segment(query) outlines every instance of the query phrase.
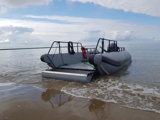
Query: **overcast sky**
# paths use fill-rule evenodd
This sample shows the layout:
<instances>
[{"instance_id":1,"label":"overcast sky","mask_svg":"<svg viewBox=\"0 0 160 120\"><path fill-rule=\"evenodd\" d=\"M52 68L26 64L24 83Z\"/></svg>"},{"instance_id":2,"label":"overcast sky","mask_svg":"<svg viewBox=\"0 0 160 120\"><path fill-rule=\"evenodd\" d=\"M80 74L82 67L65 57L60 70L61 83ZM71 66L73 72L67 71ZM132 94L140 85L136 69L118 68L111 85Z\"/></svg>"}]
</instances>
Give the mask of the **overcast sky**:
<instances>
[{"instance_id":1,"label":"overcast sky","mask_svg":"<svg viewBox=\"0 0 160 120\"><path fill-rule=\"evenodd\" d=\"M6 46L7 44L14 45L21 44L28 45L32 44L37 45L47 44L54 40L71 41L96 41L100 37L102 37L124 41L130 41L134 42L143 41L150 41L155 42L160 41L160 0L0 0L0 45Z\"/></svg>"}]
</instances>

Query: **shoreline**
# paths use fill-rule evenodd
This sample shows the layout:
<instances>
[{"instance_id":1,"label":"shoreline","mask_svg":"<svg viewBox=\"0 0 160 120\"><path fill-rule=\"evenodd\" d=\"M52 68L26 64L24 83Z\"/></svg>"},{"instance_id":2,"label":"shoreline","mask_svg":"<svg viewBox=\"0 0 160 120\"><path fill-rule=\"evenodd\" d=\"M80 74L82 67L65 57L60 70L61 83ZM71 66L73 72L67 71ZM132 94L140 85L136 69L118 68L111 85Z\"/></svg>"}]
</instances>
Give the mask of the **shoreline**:
<instances>
[{"instance_id":1,"label":"shoreline","mask_svg":"<svg viewBox=\"0 0 160 120\"><path fill-rule=\"evenodd\" d=\"M8 97L8 98L4 100L0 100L0 119L3 120L54 120L83 120L136 120L159 120L160 118L160 114L150 111L141 110L125 107L118 104L105 102L98 100L94 99L90 99L75 97L72 96L64 93L58 90L52 89L47 89L43 91L41 91L37 89L29 87L30 90L20 94L16 94L15 96ZM8 94L7 92L4 94ZM12 94L12 90L11 93L9 94Z\"/></svg>"}]
</instances>

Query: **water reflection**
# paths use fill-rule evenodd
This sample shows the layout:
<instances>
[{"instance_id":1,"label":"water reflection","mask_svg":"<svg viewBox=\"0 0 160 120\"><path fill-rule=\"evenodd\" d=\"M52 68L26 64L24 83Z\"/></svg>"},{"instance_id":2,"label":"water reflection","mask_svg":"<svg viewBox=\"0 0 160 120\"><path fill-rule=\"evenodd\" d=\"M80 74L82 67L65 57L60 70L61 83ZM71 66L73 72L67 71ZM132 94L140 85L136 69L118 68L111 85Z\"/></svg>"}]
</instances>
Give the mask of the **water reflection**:
<instances>
[{"instance_id":1,"label":"water reflection","mask_svg":"<svg viewBox=\"0 0 160 120\"><path fill-rule=\"evenodd\" d=\"M90 104L88 108L90 112L93 112L98 120L102 120L106 119L105 106L105 102L99 100L93 99L91 101L90 99Z\"/></svg>"},{"instance_id":2,"label":"water reflection","mask_svg":"<svg viewBox=\"0 0 160 120\"><path fill-rule=\"evenodd\" d=\"M72 97L71 96L64 93L58 90L52 89L48 89L44 92L42 92L41 97L43 101L48 102L50 103L52 108L59 107L60 107L66 103L72 100Z\"/></svg>"}]
</instances>

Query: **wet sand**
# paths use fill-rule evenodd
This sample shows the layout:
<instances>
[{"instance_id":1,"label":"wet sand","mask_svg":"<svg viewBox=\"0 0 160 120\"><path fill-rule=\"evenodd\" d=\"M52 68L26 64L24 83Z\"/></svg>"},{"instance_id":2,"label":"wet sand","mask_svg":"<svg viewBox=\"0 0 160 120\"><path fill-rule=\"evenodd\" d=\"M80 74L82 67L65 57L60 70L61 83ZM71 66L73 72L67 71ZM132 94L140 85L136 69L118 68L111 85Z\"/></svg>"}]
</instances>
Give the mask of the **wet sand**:
<instances>
[{"instance_id":1,"label":"wet sand","mask_svg":"<svg viewBox=\"0 0 160 120\"><path fill-rule=\"evenodd\" d=\"M0 120L160 120L160 114L153 112L141 110L137 110L125 107L118 104L111 103L107 103L99 100L93 99L87 99L75 97L66 94L58 90L52 89L38 89L37 87L33 88L31 86L27 87L28 86L22 86L23 91L24 91L24 87L26 91L12 96L9 94L15 93L15 91L11 90L8 92L3 92L3 94L8 94L8 96L7 96L2 99L0 99Z\"/></svg>"}]
</instances>

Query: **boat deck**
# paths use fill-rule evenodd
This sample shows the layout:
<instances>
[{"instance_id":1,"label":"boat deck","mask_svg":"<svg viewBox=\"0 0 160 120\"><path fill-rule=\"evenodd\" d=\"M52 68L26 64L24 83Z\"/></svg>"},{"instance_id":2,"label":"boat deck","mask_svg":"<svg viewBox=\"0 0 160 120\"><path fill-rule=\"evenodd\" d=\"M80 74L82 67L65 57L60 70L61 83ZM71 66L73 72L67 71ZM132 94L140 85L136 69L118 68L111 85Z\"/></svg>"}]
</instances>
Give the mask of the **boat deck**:
<instances>
[{"instance_id":1,"label":"boat deck","mask_svg":"<svg viewBox=\"0 0 160 120\"><path fill-rule=\"evenodd\" d=\"M91 71L95 71L95 70L94 66L90 64L87 62L82 62L80 63L74 64L61 66L60 68L65 69L69 69L80 70Z\"/></svg>"}]
</instances>

